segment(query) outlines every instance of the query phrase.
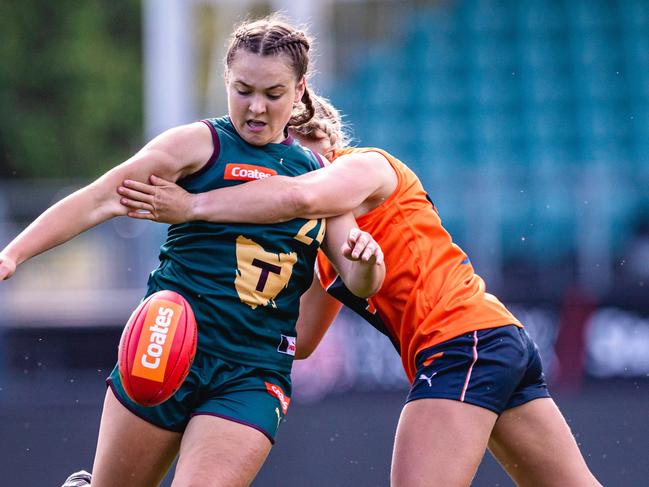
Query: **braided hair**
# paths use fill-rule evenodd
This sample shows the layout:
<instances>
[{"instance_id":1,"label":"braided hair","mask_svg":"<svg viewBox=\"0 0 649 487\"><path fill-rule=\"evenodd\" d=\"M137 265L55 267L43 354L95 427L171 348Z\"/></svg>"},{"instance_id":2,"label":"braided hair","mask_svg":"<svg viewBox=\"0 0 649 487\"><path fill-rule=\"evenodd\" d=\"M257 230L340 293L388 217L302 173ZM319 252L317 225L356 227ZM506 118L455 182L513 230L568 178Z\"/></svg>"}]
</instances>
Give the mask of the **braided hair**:
<instances>
[{"instance_id":1,"label":"braided hair","mask_svg":"<svg viewBox=\"0 0 649 487\"><path fill-rule=\"evenodd\" d=\"M348 144L349 140L342 122L341 116L337 109L326 99L314 93L310 93L315 112L313 118L298 126L292 127L294 132L306 138L314 137L315 132L319 130L327 136L331 145L331 151L344 148Z\"/></svg>"},{"instance_id":2,"label":"braided hair","mask_svg":"<svg viewBox=\"0 0 649 487\"><path fill-rule=\"evenodd\" d=\"M289 56L296 78L298 82L308 75L309 61L308 53L311 46L311 40L305 32L292 26L276 14L259 20L245 22L237 27L231 37L225 60L226 70L230 67L236 53L242 49L252 53L267 56L282 54ZM292 127L304 124L314 117L315 111L311 97L311 93L307 85L299 104L295 107L287 126Z\"/></svg>"}]
</instances>

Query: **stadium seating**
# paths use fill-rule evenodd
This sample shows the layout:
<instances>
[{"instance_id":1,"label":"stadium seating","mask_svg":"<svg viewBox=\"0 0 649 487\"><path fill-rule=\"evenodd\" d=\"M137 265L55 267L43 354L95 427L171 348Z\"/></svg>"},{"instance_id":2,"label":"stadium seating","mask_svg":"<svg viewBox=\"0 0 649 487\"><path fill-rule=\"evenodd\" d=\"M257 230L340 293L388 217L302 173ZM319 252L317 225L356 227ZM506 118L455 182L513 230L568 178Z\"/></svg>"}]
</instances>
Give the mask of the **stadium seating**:
<instances>
[{"instance_id":1,"label":"stadium seating","mask_svg":"<svg viewBox=\"0 0 649 487\"><path fill-rule=\"evenodd\" d=\"M541 263L555 264L573 258L590 211L600 212L607 254L616 252L632 233L633 215L649 209L649 197L645 189L649 183L649 3L642 0L522 0L469 0L454 2L441 2L395 22L400 41L361 47L364 52L354 69L336 82L333 99L353 125L355 141L362 145L377 145L392 151L417 171L441 211L447 226L470 248L468 229L475 228L465 196L479 192L491 202L489 220L498 225L504 262L534 253Z\"/></svg>"}]
</instances>

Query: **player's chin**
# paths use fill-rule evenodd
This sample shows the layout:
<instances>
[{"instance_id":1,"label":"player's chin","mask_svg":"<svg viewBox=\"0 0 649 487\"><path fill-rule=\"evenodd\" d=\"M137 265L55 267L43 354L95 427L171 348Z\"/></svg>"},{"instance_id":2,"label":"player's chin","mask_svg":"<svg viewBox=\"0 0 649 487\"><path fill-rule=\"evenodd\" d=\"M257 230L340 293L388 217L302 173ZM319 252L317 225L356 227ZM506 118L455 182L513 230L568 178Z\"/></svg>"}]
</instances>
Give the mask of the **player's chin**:
<instances>
[{"instance_id":1,"label":"player's chin","mask_svg":"<svg viewBox=\"0 0 649 487\"><path fill-rule=\"evenodd\" d=\"M265 137L258 134L251 134L250 136L246 137L244 137L244 140L249 144L254 146L261 147L266 145L270 143L272 143L272 141L269 137Z\"/></svg>"},{"instance_id":2,"label":"player's chin","mask_svg":"<svg viewBox=\"0 0 649 487\"><path fill-rule=\"evenodd\" d=\"M266 125L261 131L254 131L249 129L245 124L241 131L241 135L244 140L251 145L256 146L264 146L273 143L278 143L284 140L283 132L276 133L276 131L270 125Z\"/></svg>"}]
</instances>

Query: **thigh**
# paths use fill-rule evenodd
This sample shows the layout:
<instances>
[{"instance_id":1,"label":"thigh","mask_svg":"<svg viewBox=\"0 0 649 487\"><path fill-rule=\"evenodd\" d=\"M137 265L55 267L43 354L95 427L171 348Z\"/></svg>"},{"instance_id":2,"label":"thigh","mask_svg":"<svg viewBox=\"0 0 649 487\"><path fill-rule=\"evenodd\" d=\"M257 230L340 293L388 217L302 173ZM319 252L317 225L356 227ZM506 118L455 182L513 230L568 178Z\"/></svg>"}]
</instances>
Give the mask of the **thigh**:
<instances>
[{"instance_id":1,"label":"thigh","mask_svg":"<svg viewBox=\"0 0 649 487\"><path fill-rule=\"evenodd\" d=\"M105 399L93 469L92 487L125 487L151 487L159 484L176 456L180 443L181 434L163 429L140 418L131 412L119 402L109 387Z\"/></svg>"},{"instance_id":2,"label":"thigh","mask_svg":"<svg viewBox=\"0 0 649 487\"><path fill-rule=\"evenodd\" d=\"M503 412L495 425L489 444L490 450L519 486L543 487L571 485L575 487L600 485L589 470L573 436L565 420L553 400L549 398L539 398Z\"/></svg>"},{"instance_id":3,"label":"thigh","mask_svg":"<svg viewBox=\"0 0 649 487\"><path fill-rule=\"evenodd\" d=\"M492 428L497 418L496 414L488 409L454 400L440 399L419 399L406 404L402 412L397 429L392 462L391 483L392 487L463 487L469 485L483 457Z\"/></svg>"},{"instance_id":4,"label":"thigh","mask_svg":"<svg viewBox=\"0 0 649 487\"><path fill-rule=\"evenodd\" d=\"M197 415L191 419L184 433L180 449L180 453L172 487L186 487L198 485L206 487L244 487L250 485L269 453L272 445L268 437L257 429L226 419L209 415Z\"/></svg>"}]
</instances>

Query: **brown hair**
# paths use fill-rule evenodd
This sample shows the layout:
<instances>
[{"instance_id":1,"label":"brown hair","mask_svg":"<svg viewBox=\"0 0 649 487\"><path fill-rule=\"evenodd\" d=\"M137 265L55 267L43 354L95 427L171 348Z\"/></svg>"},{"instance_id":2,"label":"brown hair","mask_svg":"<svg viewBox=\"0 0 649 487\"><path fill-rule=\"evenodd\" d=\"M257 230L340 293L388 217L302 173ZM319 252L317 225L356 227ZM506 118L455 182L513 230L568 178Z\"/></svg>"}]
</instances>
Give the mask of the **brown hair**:
<instances>
[{"instance_id":1,"label":"brown hair","mask_svg":"<svg viewBox=\"0 0 649 487\"><path fill-rule=\"evenodd\" d=\"M265 56L284 54L290 57L293 69L298 82L308 74L309 62L308 52L311 46L311 40L305 32L297 29L285 21L281 16L275 14L256 21L246 21L236 28L231 37L225 60L226 70L230 67L237 51L243 49L254 54ZM306 123L314 116L315 112L308 87L307 86L301 99L301 106L295 107L287 126L296 126Z\"/></svg>"},{"instance_id":2,"label":"brown hair","mask_svg":"<svg viewBox=\"0 0 649 487\"><path fill-rule=\"evenodd\" d=\"M328 100L311 92L311 98L315 112L313 118L298 126L292 127L293 131L306 138L313 137L315 131L319 130L325 133L328 138L331 145L331 150L342 149L348 144L349 140L344 127L340 113Z\"/></svg>"}]
</instances>

